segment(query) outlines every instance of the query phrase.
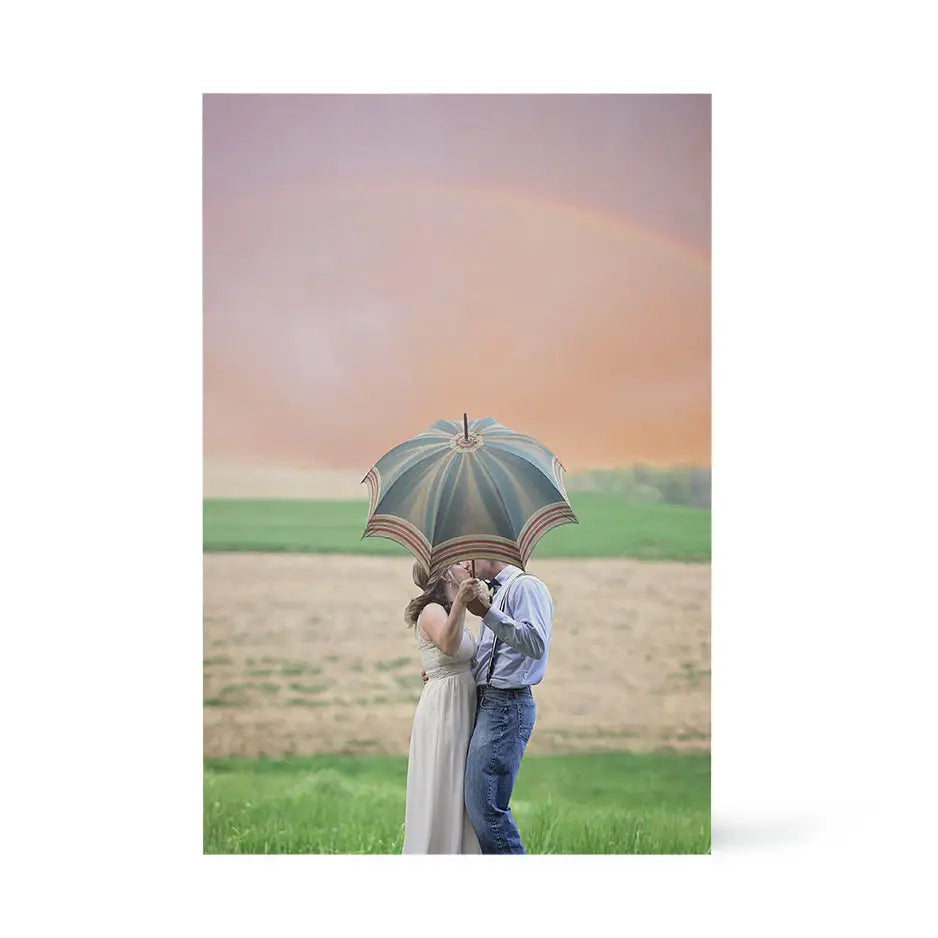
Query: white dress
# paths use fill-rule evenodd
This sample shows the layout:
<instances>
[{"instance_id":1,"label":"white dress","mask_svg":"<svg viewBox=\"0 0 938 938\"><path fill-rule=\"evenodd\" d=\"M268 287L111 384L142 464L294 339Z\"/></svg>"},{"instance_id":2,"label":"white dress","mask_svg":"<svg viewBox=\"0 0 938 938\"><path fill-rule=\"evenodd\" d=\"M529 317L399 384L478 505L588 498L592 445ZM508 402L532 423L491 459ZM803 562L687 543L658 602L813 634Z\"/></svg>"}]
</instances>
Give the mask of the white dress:
<instances>
[{"instance_id":1,"label":"white dress","mask_svg":"<svg viewBox=\"0 0 938 938\"><path fill-rule=\"evenodd\" d=\"M464 806L464 778L469 741L474 727L477 702L476 684L471 668L471 661L476 650L476 640L466 628L458 649L452 656L445 655L434 644L427 642L415 627L422 666L429 676L416 709L410 743L406 793L404 854L480 854L481 850Z\"/></svg>"}]
</instances>

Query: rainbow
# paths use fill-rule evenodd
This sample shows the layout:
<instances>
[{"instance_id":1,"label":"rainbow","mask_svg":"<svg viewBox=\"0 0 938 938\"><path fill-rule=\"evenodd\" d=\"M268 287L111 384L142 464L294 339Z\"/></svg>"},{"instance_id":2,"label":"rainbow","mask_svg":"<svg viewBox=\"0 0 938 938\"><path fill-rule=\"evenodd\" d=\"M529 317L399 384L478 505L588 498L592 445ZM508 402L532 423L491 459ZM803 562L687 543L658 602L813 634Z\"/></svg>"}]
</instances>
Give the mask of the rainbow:
<instances>
[{"instance_id":1,"label":"rainbow","mask_svg":"<svg viewBox=\"0 0 938 938\"><path fill-rule=\"evenodd\" d=\"M278 196L294 200L303 195L319 198L384 194L398 191L434 194L446 197L472 195L484 200L550 211L611 237L625 238L663 248L687 265L709 276L711 265L710 255L654 228L639 224L618 214L589 207L553 196L495 184L482 184L462 181L452 182L403 176L377 180L364 180L333 183L310 183L292 187L286 186L242 196L234 201L240 204L268 200Z\"/></svg>"}]
</instances>

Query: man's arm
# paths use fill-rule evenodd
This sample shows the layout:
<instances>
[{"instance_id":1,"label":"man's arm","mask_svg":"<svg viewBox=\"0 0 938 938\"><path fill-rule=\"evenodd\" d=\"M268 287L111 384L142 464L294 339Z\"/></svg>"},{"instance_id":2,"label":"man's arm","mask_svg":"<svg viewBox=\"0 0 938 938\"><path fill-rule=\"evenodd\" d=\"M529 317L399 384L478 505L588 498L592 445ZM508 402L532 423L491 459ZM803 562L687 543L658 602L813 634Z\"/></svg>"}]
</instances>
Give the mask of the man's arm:
<instances>
[{"instance_id":1,"label":"man's arm","mask_svg":"<svg viewBox=\"0 0 938 938\"><path fill-rule=\"evenodd\" d=\"M551 600L546 586L538 580L524 576L504 587L512 591L511 596L514 618L491 606L484 616L482 621L505 643L528 657L539 659L545 654L551 630Z\"/></svg>"}]
</instances>

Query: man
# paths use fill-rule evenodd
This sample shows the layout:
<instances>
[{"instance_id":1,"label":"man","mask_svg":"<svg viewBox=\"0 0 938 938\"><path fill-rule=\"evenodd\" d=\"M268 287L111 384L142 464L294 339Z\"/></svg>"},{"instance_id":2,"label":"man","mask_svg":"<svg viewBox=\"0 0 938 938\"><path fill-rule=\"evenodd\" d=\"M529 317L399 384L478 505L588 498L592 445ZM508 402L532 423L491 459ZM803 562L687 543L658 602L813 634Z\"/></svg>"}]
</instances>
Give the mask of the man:
<instances>
[{"instance_id":1,"label":"man","mask_svg":"<svg viewBox=\"0 0 938 938\"><path fill-rule=\"evenodd\" d=\"M483 582L476 583L476 600L468 609L482 617L474 674L477 683L478 701L475 724L468 752L465 779L465 801L468 814L484 854L525 852L508 804L524 751L534 726L536 711L531 686L543 680L551 636L553 601L545 583L514 566L491 560L475 560L476 578L489 581L493 594Z\"/></svg>"}]
</instances>

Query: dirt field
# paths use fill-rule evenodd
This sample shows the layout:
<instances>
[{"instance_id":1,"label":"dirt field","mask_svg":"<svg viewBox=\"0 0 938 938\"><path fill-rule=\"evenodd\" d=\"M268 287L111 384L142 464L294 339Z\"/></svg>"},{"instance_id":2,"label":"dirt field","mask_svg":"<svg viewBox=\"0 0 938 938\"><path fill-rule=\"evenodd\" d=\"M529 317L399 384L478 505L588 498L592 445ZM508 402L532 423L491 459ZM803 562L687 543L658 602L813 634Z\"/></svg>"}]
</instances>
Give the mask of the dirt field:
<instances>
[{"instance_id":1,"label":"dirt field","mask_svg":"<svg viewBox=\"0 0 938 938\"><path fill-rule=\"evenodd\" d=\"M367 488L360 483L370 467L362 469L339 469L303 468L289 465L263 464L207 457L203 461L203 496L207 498L274 498L367 500Z\"/></svg>"},{"instance_id":2,"label":"dirt field","mask_svg":"<svg viewBox=\"0 0 938 938\"><path fill-rule=\"evenodd\" d=\"M337 752L407 753L413 712L422 687L413 633L403 625L402 610L415 590L410 583L410 561L395 558L257 554L205 554L204 559L204 749L205 756ZM528 566L549 584L556 604L546 679L536 687L537 721L528 752L552 752L663 747L710 747L710 566L621 560L544 560ZM470 628L477 629L479 620L469 615Z\"/></svg>"}]
</instances>

